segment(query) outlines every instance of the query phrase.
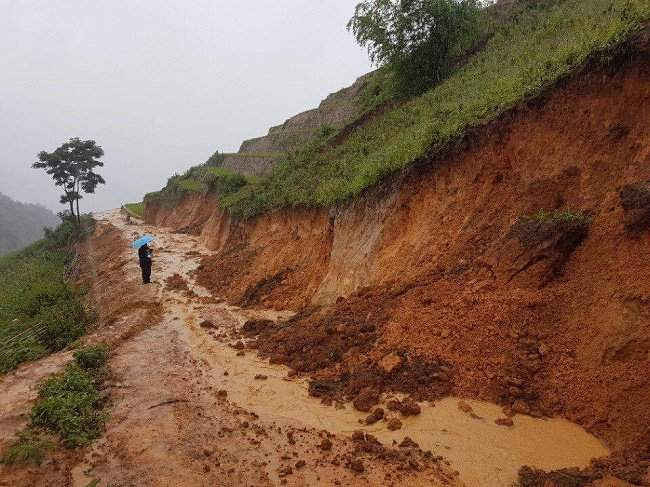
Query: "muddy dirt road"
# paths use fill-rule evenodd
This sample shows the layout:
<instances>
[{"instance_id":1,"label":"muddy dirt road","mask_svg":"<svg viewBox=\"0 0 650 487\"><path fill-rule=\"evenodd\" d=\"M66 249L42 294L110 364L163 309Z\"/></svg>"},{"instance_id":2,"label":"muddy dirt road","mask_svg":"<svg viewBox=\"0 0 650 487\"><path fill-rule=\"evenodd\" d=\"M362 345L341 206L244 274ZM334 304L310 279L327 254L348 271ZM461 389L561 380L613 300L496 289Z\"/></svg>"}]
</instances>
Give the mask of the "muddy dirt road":
<instances>
[{"instance_id":1,"label":"muddy dirt road","mask_svg":"<svg viewBox=\"0 0 650 487\"><path fill-rule=\"evenodd\" d=\"M137 223L129 225L117 210L97 215L99 230L114 240L114 245L95 252L95 300L103 309L97 336L113 343L110 416L106 432L66 474L66 484L83 487L98 479L100 486L327 485L426 485L509 486L515 479L518 468L525 464L547 469L587 465L591 458L609 454L602 443L575 425L561 419L545 420L516 415L512 427L496 425L494 420L503 416L498 405L449 397L434 404L421 404L421 415L400 419L402 428L391 432L385 420L366 427L359 422L368 415L354 410L349 403L326 406L308 395L306 380L287 376L288 369L261 360L241 342L238 331L247 320L263 318L281 321L290 317L292 312L245 310L230 306L194 283L193 274L202 256L209 253L195 237ZM13 404L11 418L0 412L0 431L5 435L19 426L15 410L32 398L36 379L17 387L17 378L29 376L30 364L0 382L4 402ZM137 259L125 243L141 232L156 236L152 286L140 286ZM46 485L49 481L34 471L24 485ZM42 360L38 370L51 370L42 363L61 363L61 355ZM372 438L353 433L359 430L372 434ZM404 441L409 436L419 447Z\"/></svg>"}]
</instances>

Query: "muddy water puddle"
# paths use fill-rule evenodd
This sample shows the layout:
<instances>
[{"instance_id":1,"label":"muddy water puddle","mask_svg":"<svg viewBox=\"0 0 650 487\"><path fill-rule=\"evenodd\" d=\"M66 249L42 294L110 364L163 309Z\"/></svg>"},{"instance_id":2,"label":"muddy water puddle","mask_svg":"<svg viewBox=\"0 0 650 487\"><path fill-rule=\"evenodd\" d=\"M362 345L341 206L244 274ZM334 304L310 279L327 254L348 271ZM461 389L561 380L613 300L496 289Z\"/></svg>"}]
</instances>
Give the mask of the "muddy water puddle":
<instances>
[{"instance_id":1,"label":"muddy water puddle","mask_svg":"<svg viewBox=\"0 0 650 487\"><path fill-rule=\"evenodd\" d=\"M226 344L218 342L196 324L201 318L191 314L185 317L187 338L197 354L196 358L206 361L219 379L218 387L227 390L229 400L266 420L288 422L296 426L323 429L333 433L347 435L361 429L371 433L386 445L402 441L407 435L424 449L446 458L468 486L509 486L516 478L517 472L523 464L545 469L553 469L575 466L587 466L592 458L607 455L609 451L599 440L571 422L561 419L537 419L519 414L513 418L514 426L510 427L495 425L494 420L504 416L500 406L482 401L462 400L473 409L470 414L459 408L459 399L451 397L438 401L434 405L422 404L422 413L416 417L400 418L403 425L399 431L389 431L384 421L368 427L358 422L368 414L356 411L347 403L343 409L325 406L307 394L308 383L301 379L287 379L288 368L269 364L249 350L243 357ZM255 380L258 375L266 376L266 380Z\"/></svg>"}]
</instances>

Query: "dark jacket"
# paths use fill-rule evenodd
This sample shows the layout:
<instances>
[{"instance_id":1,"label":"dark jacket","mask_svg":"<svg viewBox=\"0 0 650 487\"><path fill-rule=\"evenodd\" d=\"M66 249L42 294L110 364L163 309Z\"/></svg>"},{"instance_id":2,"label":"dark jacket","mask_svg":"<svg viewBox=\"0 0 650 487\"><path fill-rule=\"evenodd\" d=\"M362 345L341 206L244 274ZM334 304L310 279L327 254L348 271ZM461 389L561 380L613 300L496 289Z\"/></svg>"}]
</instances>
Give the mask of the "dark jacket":
<instances>
[{"instance_id":1,"label":"dark jacket","mask_svg":"<svg viewBox=\"0 0 650 487\"><path fill-rule=\"evenodd\" d=\"M140 261L140 265L142 266L151 264L151 259L152 253L150 248L146 244L139 248L138 253Z\"/></svg>"}]
</instances>

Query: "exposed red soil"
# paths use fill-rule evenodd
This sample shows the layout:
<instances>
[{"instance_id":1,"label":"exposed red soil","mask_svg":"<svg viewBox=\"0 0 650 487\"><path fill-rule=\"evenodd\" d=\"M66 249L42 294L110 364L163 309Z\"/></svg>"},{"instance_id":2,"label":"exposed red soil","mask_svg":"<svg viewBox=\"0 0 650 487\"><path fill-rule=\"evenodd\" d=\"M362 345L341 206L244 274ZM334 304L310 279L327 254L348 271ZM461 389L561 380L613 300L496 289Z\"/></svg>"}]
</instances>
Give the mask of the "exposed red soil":
<instances>
[{"instance_id":1,"label":"exposed red soil","mask_svg":"<svg viewBox=\"0 0 650 487\"><path fill-rule=\"evenodd\" d=\"M234 222L217 209L205 223L201 234L219 253L202 259L198 281L235 304L302 310L293 320L264 329L256 343L262 354L313 376L312 394L353 399L363 391L402 390L423 399L448 394L498 401L508 412L565 416L605 440L614 449L627 451L626 465L637 461L650 441L650 278L650 235L644 226L630 233L631 201L623 187L641 188L650 178L650 70L647 43L621 63L589 71L561 83L551 93L513 110L469 136L456 150L436 160L428 160L352 202L332 210L281 211L245 222ZM512 231L518 218L541 210L578 210L592 216L587 236L567 251L556 238L543 238L528 247ZM391 353L402 357L402 364L389 373L379 364ZM446 380L430 380L442 371Z\"/></svg>"}]
</instances>

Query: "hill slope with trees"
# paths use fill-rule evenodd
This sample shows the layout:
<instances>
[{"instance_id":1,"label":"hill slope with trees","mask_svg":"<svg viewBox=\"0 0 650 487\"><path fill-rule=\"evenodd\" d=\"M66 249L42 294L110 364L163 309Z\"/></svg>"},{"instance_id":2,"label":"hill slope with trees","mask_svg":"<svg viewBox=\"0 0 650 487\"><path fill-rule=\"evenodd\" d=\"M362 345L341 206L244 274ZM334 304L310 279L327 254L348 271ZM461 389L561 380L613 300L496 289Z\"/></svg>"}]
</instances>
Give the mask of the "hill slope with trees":
<instances>
[{"instance_id":1,"label":"hill slope with trees","mask_svg":"<svg viewBox=\"0 0 650 487\"><path fill-rule=\"evenodd\" d=\"M59 223L58 217L54 213L42 206L38 205L19 202L12 199L7 196L0 193L0 254L4 254L8 252L20 249L43 237L43 228L55 226Z\"/></svg>"}]
</instances>

